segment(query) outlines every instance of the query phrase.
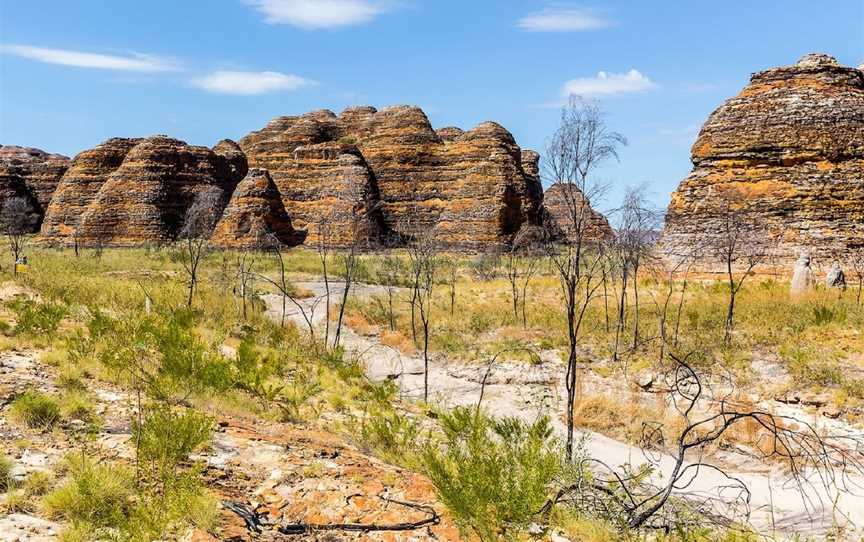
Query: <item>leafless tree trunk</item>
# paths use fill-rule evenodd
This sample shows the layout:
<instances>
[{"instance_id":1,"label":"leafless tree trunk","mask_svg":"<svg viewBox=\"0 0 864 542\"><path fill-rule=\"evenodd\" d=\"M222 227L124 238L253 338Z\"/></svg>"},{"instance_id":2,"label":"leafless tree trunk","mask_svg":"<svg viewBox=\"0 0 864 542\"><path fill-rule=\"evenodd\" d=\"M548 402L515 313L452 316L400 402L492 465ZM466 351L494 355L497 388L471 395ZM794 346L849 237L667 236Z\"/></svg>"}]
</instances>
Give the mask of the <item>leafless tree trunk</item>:
<instances>
[{"instance_id":1,"label":"leafless tree trunk","mask_svg":"<svg viewBox=\"0 0 864 542\"><path fill-rule=\"evenodd\" d=\"M13 276L18 274L17 264L21 258L27 242L27 237L35 223L34 213L32 208L24 197L12 197L5 201L0 208L0 225L7 240L8 245L13 258Z\"/></svg>"},{"instance_id":2,"label":"leafless tree trunk","mask_svg":"<svg viewBox=\"0 0 864 542\"><path fill-rule=\"evenodd\" d=\"M720 230L711 241L713 253L723 266L728 284L728 303L726 312L724 342L727 344L731 343L734 326L735 303L738 295L746 279L756 268L767 260L773 236L756 216L743 213L740 209L743 203L739 195L731 194L722 194L720 222ZM740 279L736 281L735 274L740 271Z\"/></svg>"},{"instance_id":3,"label":"leafless tree trunk","mask_svg":"<svg viewBox=\"0 0 864 542\"><path fill-rule=\"evenodd\" d=\"M330 330L330 321L331 295L328 265L330 258L330 252L332 248L332 217L328 216L323 216L317 223L317 238L316 248L322 267L323 277L325 288L325 328L324 343L325 347L329 344Z\"/></svg>"},{"instance_id":4,"label":"leafless tree trunk","mask_svg":"<svg viewBox=\"0 0 864 542\"><path fill-rule=\"evenodd\" d=\"M596 247L598 241L590 238L591 201L602 195L603 186L593 181L593 173L597 166L607 160L618 158L617 148L627 142L622 135L608 130L599 107L572 96L569 105L563 109L559 126L547 146L544 158L544 169L551 182L565 185L562 191L566 210L565 224L559 224L563 240L559 242L557 232L547 231L546 240L547 251L561 283L567 322L567 333L569 346L566 375L567 403L567 426L566 453L569 460L573 458L573 411L575 403L578 341L584 314L595 294L603 284L599 277L603 259Z\"/></svg>"},{"instance_id":5,"label":"leafless tree trunk","mask_svg":"<svg viewBox=\"0 0 864 542\"><path fill-rule=\"evenodd\" d=\"M210 248L209 239L221 212L222 201L217 194L209 192L200 194L196 197L187 211L179 237L181 241L181 260L188 277L187 309L192 307L194 293L199 281L199 267L202 260Z\"/></svg>"},{"instance_id":6,"label":"leafless tree trunk","mask_svg":"<svg viewBox=\"0 0 864 542\"><path fill-rule=\"evenodd\" d=\"M864 286L864 247L859 247L859 248L851 250L851 254L849 258L849 263L857 280L857 287L856 304L861 304L862 292L862 286Z\"/></svg>"},{"instance_id":7,"label":"leafless tree trunk","mask_svg":"<svg viewBox=\"0 0 864 542\"><path fill-rule=\"evenodd\" d=\"M408 253L411 265L412 275L414 277L413 294L414 303L412 307L416 306L423 332L424 388L424 402L428 402L429 390L429 346L433 291L438 263L437 249L434 228L429 228L424 231L415 232L411 241L408 246Z\"/></svg>"}]
</instances>

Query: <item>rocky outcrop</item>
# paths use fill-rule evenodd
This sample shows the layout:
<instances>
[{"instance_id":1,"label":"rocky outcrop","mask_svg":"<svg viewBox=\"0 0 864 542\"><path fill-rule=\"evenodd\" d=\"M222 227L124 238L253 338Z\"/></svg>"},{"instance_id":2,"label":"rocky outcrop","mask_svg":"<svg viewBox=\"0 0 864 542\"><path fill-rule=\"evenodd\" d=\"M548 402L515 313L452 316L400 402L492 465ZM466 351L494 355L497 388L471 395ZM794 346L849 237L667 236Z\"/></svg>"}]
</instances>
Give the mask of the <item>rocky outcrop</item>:
<instances>
[{"instance_id":1,"label":"rocky outcrop","mask_svg":"<svg viewBox=\"0 0 864 542\"><path fill-rule=\"evenodd\" d=\"M379 111L371 107L349 108L338 116L329 111L318 111L297 117L281 117L273 120L266 127L243 138L240 143L252 167L263 167L270 171L296 227L308 230L308 243L317 241L315 222L331 215L331 237L343 244L351 238L358 209L366 211L362 230L367 237L404 238L433 227L440 243L449 248L480 249L507 243L523 224L539 221L539 180L534 173L524 172L522 152L509 132L495 123L484 123L467 133L455 128L433 129L423 111L416 107L396 106Z\"/></svg>"},{"instance_id":2,"label":"rocky outcrop","mask_svg":"<svg viewBox=\"0 0 864 542\"><path fill-rule=\"evenodd\" d=\"M73 160L70 166L61 179L48 207L41 230L41 235L45 240L61 242L73 242L80 218L95 198L111 173L118 169L129 152L141 139L112 138L94 148L79 153Z\"/></svg>"},{"instance_id":3,"label":"rocky outcrop","mask_svg":"<svg viewBox=\"0 0 864 542\"><path fill-rule=\"evenodd\" d=\"M304 236L295 230L283 204L281 197L270 175L266 170L253 168L236 188L213 233L212 240L215 245L228 248L257 248L278 245L293 246L304 242Z\"/></svg>"},{"instance_id":4,"label":"rocky outcrop","mask_svg":"<svg viewBox=\"0 0 864 542\"><path fill-rule=\"evenodd\" d=\"M773 255L780 261L792 263L802 249L824 261L850 248L864 245L864 71L840 65L828 55L806 55L794 66L774 68L754 74L746 87L711 114L692 148L693 170L673 194L668 210L662 243L669 252L688 252L721 234L723 209L730 208L741 217L759 222L767 235L777 236Z\"/></svg>"},{"instance_id":5,"label":"rocky outcrop","mask_svg":"<svg viewBox=\"0 0 864 542\"><path fill-rule=\"evenodd\" d=\"M606 217L591 207L590 203L575 185L563 183L555 183L546 190L543 199L543 212L548 229L554 235L572 242L577 240L579 230L583 232L582 241L588 243L612 239L614 233Z\"/></svg>"},{"instance_id":6,"label":"rocky outcrop","mask_svg":"<svg viewBox=\"0 0 864 542\"><path fill-rule=\"evenodd\" d=\"M38 149L14 146L0 146L0 204L10 198L17 197L24 199L32 212L32 227L34 232L38 230L50 201L60 179L69 166L70 161L68 157L56 154L50 154Z\"/></svg>"},{"instance_id":7,"label":"rocky outcrop","mask_svg":"<svg viewBox=\"0 0 864 542\"><path fill-rule=\"evenodd\" d=\"M225 204L246 170L245 160L236 145L231 142L222 142L214 149L188 145L181 141L160 135L144 139L112 139L92 150L79 154L61 181L42 228L42 235L46 240L68 244L76 242L116 245L132 245L167 242L173 239L182 225L186 212L196 198L205 194L216 194L221 205Z\"/></svg>"}]
</instances>

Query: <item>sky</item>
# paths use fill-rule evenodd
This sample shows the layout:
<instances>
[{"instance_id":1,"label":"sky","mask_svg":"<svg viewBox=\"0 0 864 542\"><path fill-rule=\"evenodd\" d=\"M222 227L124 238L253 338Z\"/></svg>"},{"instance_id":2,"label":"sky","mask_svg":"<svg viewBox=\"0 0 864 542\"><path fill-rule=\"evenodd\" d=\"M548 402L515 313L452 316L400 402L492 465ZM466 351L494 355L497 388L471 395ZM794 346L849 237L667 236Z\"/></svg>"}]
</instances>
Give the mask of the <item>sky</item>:
<instances>
[{"instance_id":1,"label":"sky","mask_svg":"<svg viewBox=\"0 0 864 542\"><path fill-rule=\"evenodd\" d=\"M413 104L424 108L434 128L453 125L466 129L491 119L511 130L520 146L541 151L557 124L561 106L572 92L600 102L609 127L629 139L617 163L607 163L597 174L613 187L600 209L615 208L626 186L645 185L654 203L664 208L672 191L690 170L689 149L707 115L746 84L752 72L793 63L809 52L827 52L846 65L864 64L864 0L782 0L693 2L680 0L582 2L511 0L0 0L0 144L29 146L72 156L111 137L167 134L193 144L211 146L224 137L235 139L262 127L273 117L327 108L338 113L347 106Z\"/></svg>"}]
</instances>

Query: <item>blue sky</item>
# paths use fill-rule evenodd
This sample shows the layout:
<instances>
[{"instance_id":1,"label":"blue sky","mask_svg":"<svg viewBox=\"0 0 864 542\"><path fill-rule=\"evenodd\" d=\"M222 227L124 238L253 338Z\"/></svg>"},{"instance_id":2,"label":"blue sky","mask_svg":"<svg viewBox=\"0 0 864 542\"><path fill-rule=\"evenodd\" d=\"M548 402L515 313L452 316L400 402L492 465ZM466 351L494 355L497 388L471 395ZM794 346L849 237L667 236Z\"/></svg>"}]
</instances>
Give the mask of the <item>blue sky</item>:
<instances>
[{"instance_id":1,"label":"blue sky","mask_svg":"<svg viewBox=\"0 0 864 542\"><path fill-rule=\"evenodd\" d=\"M237 139L276 116L329 107L337 112L350 105L416 104L424 108L435 127L456 125L467 129L485 120L495 120L510 130L522 147L540 149L557 122L559 105L568 91L589 93L601 102L611 127L629 138L619 164L610 164L599 173L615 187L601 207L615 207L624 186L647 183L657 205L666 205L670 193L689 170L689 148L707 115L746 83L751 72L792 63L808 52L827 52L848 66L864 63L864 0L782 0L694 2L669 0L578 3L563 1L481 0L0 0L0 143L32 146L71 156L112 136L144 136L162 132L191 143L211 146L223 137Z\"/></svg>"}]
</instances>

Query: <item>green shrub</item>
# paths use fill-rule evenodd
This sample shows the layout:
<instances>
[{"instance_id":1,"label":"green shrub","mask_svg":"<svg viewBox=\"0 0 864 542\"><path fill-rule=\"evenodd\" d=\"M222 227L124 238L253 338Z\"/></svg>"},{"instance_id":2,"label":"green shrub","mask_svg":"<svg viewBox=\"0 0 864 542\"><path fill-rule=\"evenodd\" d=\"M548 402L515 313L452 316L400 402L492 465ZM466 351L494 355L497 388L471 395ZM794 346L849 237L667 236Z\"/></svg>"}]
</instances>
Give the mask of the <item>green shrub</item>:
<instances>
[{"instance_id":1,"label":"green shrub","mask_svg":"<svg viewBox=\"0 0 864 542\"><path fill-rule=\"evenodd\" d=\"M34 390L28 390L13 401L10 408L10 415L15 419L33 428L42 428L47 429L52 427L60 418L60 408L55 399L48 395Z\"/></svg>"},{"instance_id":2,"label":"green shrub","mask_svg":"<svg viewBox=\"0 0 864 542\"><path fill-rule=\"evenodd\" d=\"M13 462L4 454L0 451L0 492L5 492L13 485L12 480L11 472L14 466Z\"/></svg>"},{"instance_id":3,"label":"green shrub","mask_svg":"<svg viewBox=\"0 0 864 542\"><path fill-rule=\"evenodd\" d=\"M18 334L38 336L45 336L53 334L58 328L60 323L67 313L67 309L62 305L54 303L40 303L30 300L19 299L9 304L16 315L17 322L15 330Z\"/></svg>"},{"instance_id":4,"label":"green shrub","mask_svg":"<svg viewBox=\"0 0 864 542\"><path fill-rule=\"evenodd\" d=\"M154 407L148 408L142 424L133 423L133 436L139 444L138 453L141 460L154 462L165 469L172 470L191 453L210 440L213 422L209 417L193 410L176 411L167 406L159 405Z\"/></svg>"},{"instance_id":5,"label":"green shrub","mask_svg":"<svg viewBox=\"0 0 864 542\"><path fill-rule=\"evenodd\" d=\"M459 407L451 412L441 415L440 420L445 437L442 449L431 444L422 455L425 468L441 499L454 516L458 525L465 531L473 531L481 540L497 540L502 535L511 536L527 526L548 499L553 483L564 471L564 464L553 440L548 418L543 418L530 425L513 418L497 420L464 407Z\"/></svg>"},{"instance_id":6,"label":"green shrub","mask_svg":"<svg viewBox=\"0 0 864 542\"><path fill-rule=\"evenodd\" d=\"M414 454L416 454L416 446L420 431L419 427L411 418L392 409L378 409L363 419L360 430L360 438L364 446L386 460L408 467L414 463Z\"/></svg>"},{"instance_id":7,"label":"green shrub","mask_svg":"<svg viewBox=\"0 0 864 542\"><path fill-rule=\"evenodd\" d=\"M97 462L85 456L76 454L67 458L68 478L62 485L44 497L44 504L50 516L62 518L73 523L84 523L97 527L115 527L122 524L128 513L134 492L134 478L132 472L121 465Z\"/></svg>"}]
</instances>

